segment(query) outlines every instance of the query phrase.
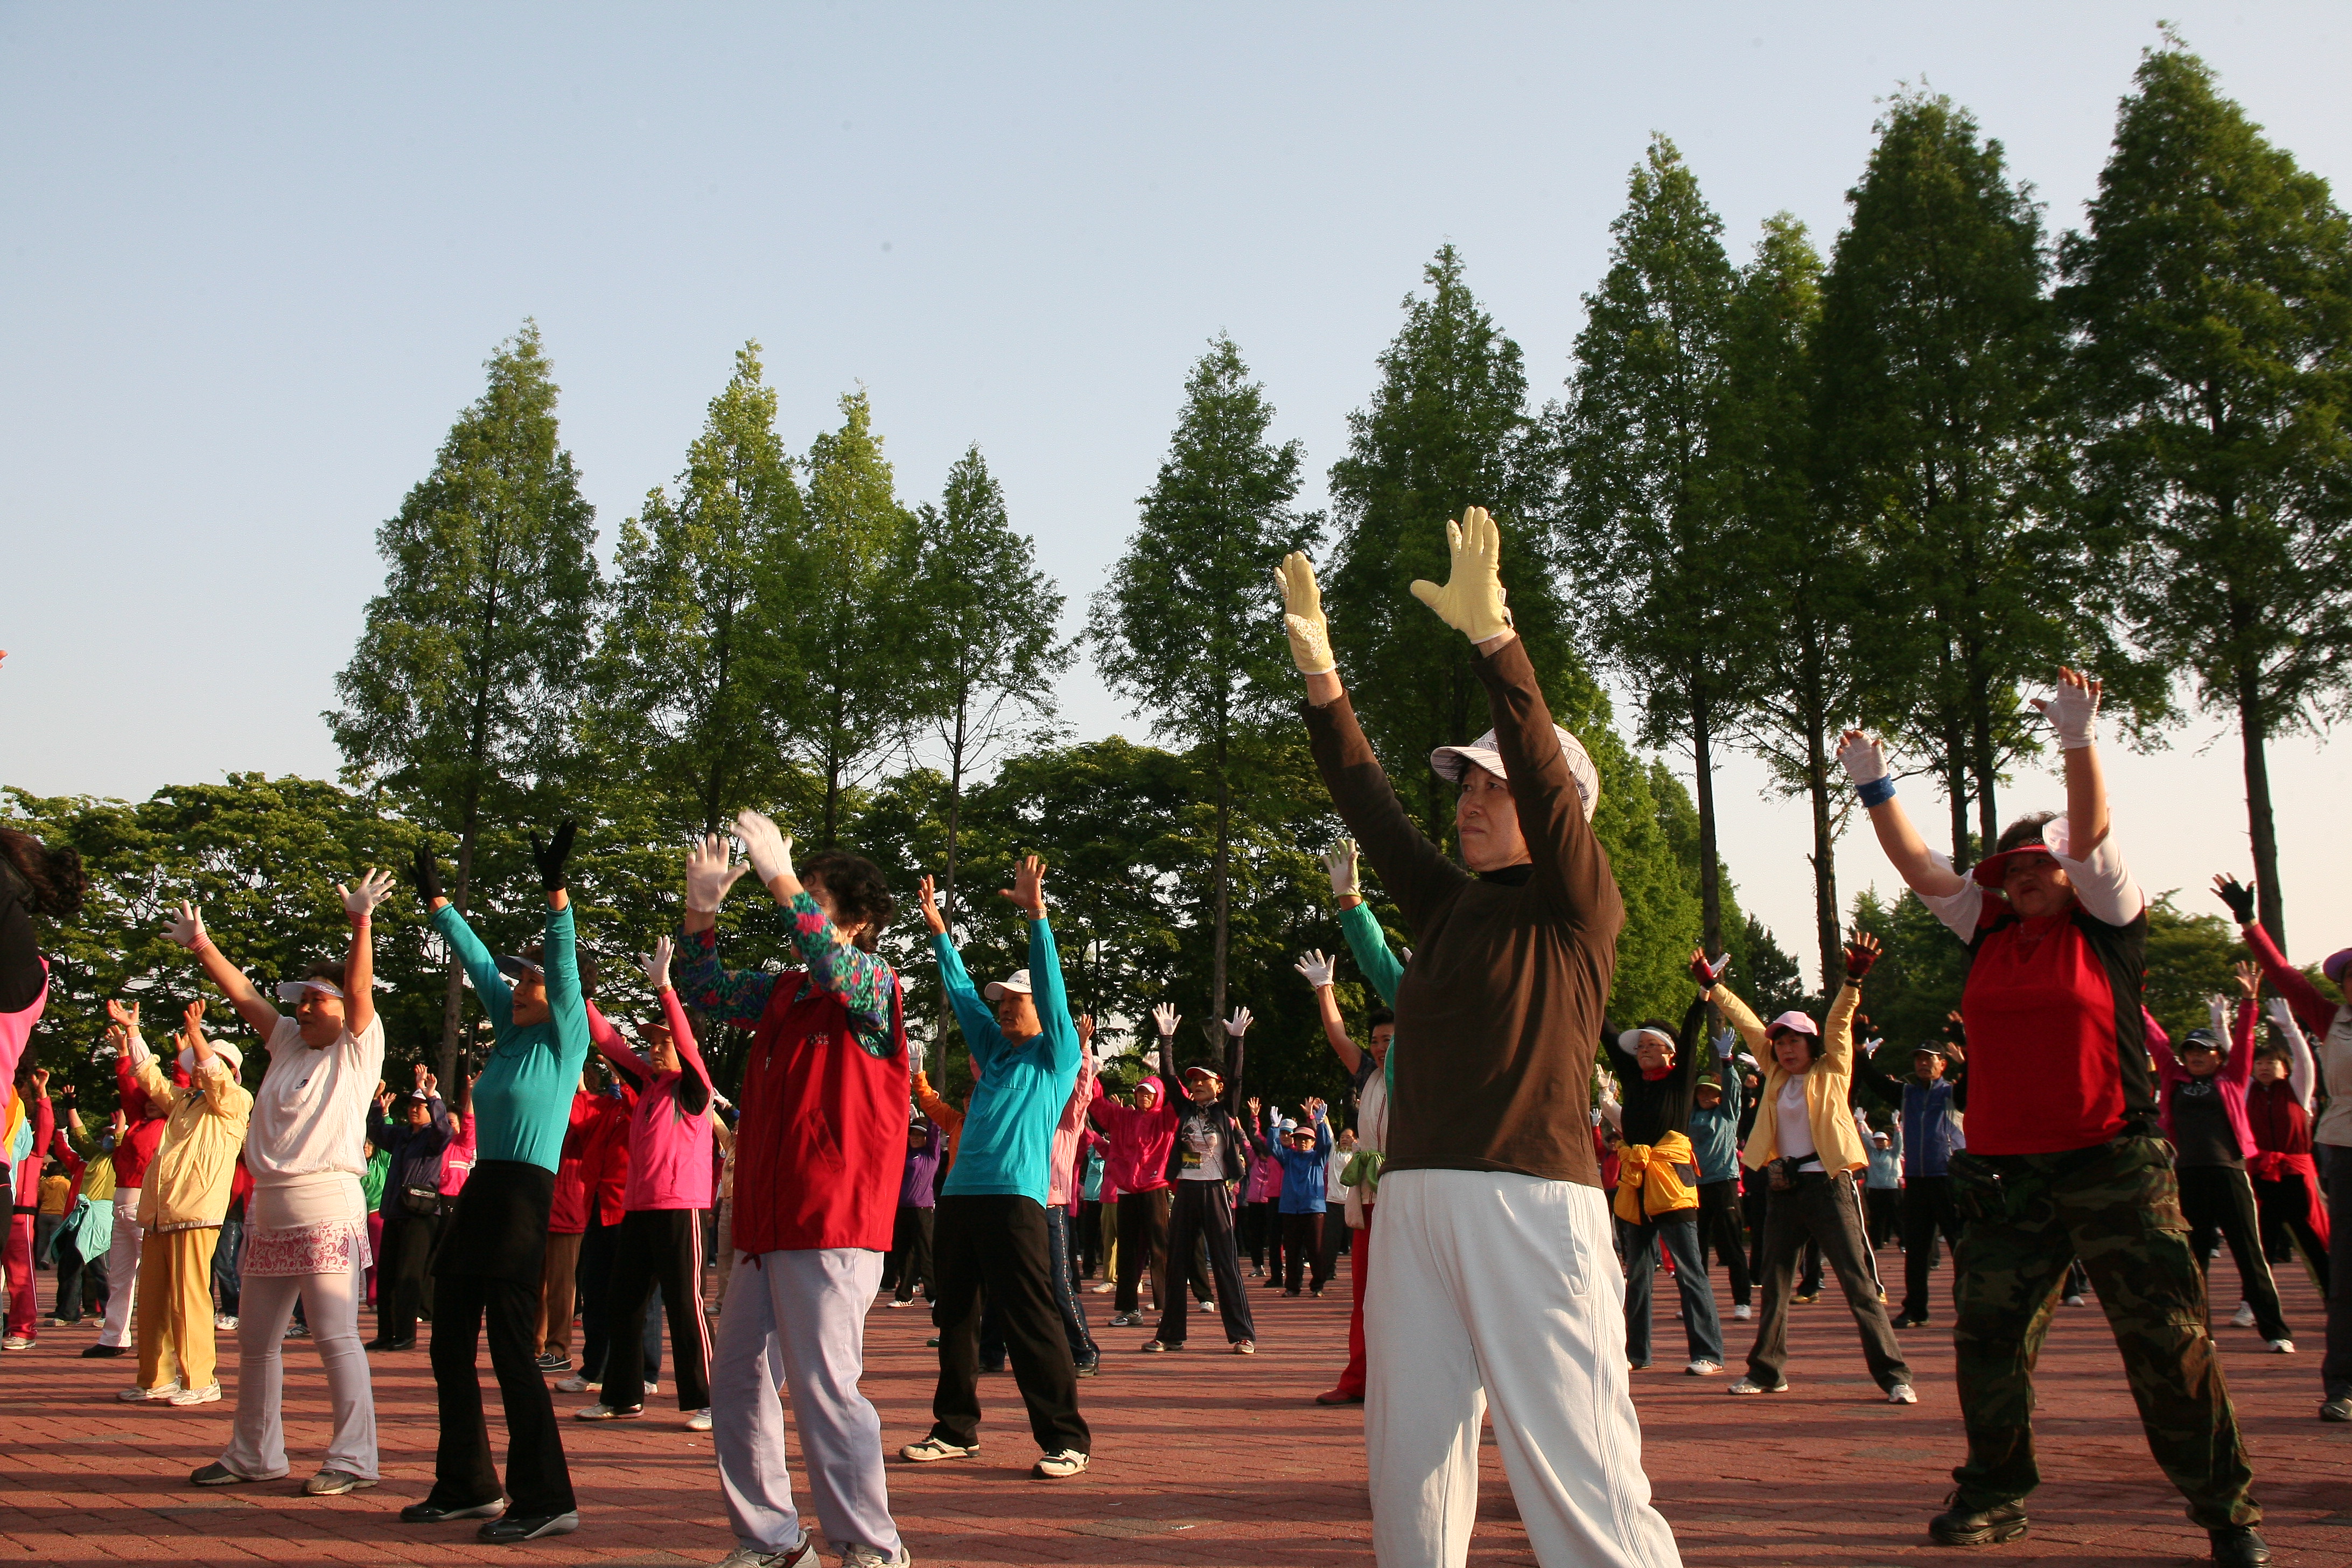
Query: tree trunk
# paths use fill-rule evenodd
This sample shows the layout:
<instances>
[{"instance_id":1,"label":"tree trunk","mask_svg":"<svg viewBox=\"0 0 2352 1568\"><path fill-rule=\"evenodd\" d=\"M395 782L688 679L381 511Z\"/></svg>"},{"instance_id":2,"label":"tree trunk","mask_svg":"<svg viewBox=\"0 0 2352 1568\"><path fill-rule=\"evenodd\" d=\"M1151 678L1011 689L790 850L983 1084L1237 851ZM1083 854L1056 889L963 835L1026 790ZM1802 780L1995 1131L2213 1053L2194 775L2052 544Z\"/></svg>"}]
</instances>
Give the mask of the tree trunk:
<instances>
[{"instance_id":1,"label":"tree trunk","mask_svg":"<svg viewBox=\"0 0 2352 1568\"><path fill-rule=\"evenodd\" d=\"M1971 837L1969 819L1969 793L1966 747L1956 724L1947 720L1942 737L1944 784L1947 791L1951 838L1951 861L1956 870L1966 870L1978 858L1971 851Z\"/></svg>"},{"instance_id":2,"label":"tree trunk","mask_svg":"<svg viewBox=\"0 0 2352 1568\"><path fill-rule=\"evenodd\" d=\"M443 1035L438 1058L437 1076L443 1083L455 1086L462 1083L458 1049L464 1024L463 992L463 968L453 951L446 978L444 1005ZM471 873L478 826L479 787L478 783L469 786L460 836L457 875L452 902L461 915L468 911Z\"/></svg>"},{"instance_id":3,"label":"tree trunk","mask_svg":"<svg viewBox=\"0 0 2352 1568\"><path fill-rule=\"evenodd\" d=\"M2257 671L2248 668L2239 673L2237 699L2241 726L2249 828L2258 899L2258 915L2264 928L2284 952L2287 947L2287 933L2284 922L2283 899L2278 885L2278 862L2275 826L2266 759L2266 724Z\"/></svg>"},{"instance_id":4,"label":"tree trunk","mask_svg":"<svg viewBox=\"0 0 2352 1568\"><path fill-rule=\"evenodd\" d=\"M1968 661L1970 669L1969 693L1974 786L1978 810L1979 841L1988 854L2000 838L2000 828L1998 812L1998 759L1995 753L1989 682L1974 668L1976 661L1972 655Z\"/></svg>"},{"instance_id":5,"label":"tree trunk","mask_svg":"<svg viewBox=\"0 0 2352 1568\"><path fill-rule=\"evenodd\" d=\"M966 720L969 703L958 703L955 735L950 751L950 789L948 814L943 889L940 900L940 912L951 941L954 933L954 901L959 850L961 789L966 745ZM942 1058L949 1037L950 1010L943 986L939 1003L936 1038Z\"/></svg>"},{"instance_id":6,"label":"tree trunk","mask_svg":"<svg viewBox=\"0 0 2352 1568\"><path fill-rule=\"evenodd\" d=\"M1225 725L1221 724L1214 748L1216 805L1216 834L1213 876L1213 1026L1226 1016L1229 841L1231 797L1228 765L1229 742Z\"/></svg>"},{"instance_id":7,"label":"tree trunk","mask_svg":"<svg viewBox=\"0 0 2352 1568\"><path fill-rule=\"evenodd\" d=\"M1808 728L1808 780L1813 822L1814 849L1811 858L1814 872L1817 931L1824 996L1833 995L1842 974L1841 952L1842 917L1837 897L1829 777L1829 760L1822 726L1818 721Z\"/></svg>"},{"instance_id":8,"label":"tree trunk","mask_svg":"<svg viewBox=\"0 0 2352 1568\"><path fill-rule=\"evenodd\" d=\"M1699 830L1699 873L1703 911L1703 945L1711 958L1724 952L1719 860L1711 750L1712 737L1706 700L1695 697L1692 707L1693 742Z\"/></svg>"}]
</instances>

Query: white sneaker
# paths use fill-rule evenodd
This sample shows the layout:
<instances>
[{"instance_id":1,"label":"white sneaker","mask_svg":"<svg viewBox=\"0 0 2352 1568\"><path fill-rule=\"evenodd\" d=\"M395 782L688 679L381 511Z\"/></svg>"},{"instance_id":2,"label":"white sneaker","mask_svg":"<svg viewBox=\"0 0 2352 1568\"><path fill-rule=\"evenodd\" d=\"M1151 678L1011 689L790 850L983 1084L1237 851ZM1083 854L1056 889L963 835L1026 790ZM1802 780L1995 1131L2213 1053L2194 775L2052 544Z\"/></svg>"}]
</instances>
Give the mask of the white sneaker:
<instances>
[{"instance_id":1,"label":"white sneaker","mask_svg":"<svg viewBox=\"0 0 2352 1568\"><path fill-rule=\"evenodd\" d=\"M1706 1376L1717 1374L1722 1370L1721 1363L1711 1359L1700 1358L1691 1361L1685 1367L1686 1374L1696 1376Z\"/></svg>"},{"instance_id":2,"label":"white sneaker","mask_svg":"<svg viewBox=\"0 0 2352 1568\"><path fill-rule=\"evenodd\" d=\"M2072 1293L2063 1298L2063 1305L2071 1307L2080 1307L2085 1304L2085 1299L2081 1293Z\"/></svg>"},{"instance_id":3,"label":"white sneaker","mask_svg":"<svg viewBox=\"0 0 2352 1568\"><path fill-rule=\"evenodd\" d=\"M643 1385L644 1394L648 1397L657 1394L661 1389L657 1380L647 1379Z\"/></svg>"},{"instance_id":4,"label":"white sneaker","mask_svg":"<svg viewBox=\"0 0 2352 1568\"><path fill-rule=\"evenodd\" d=\"M711 1411L707 1407L689 1414L685 1423L687 1429L698 1432L707 1432L712 1429Z\"/></svg>"},{"instance_id":5,"label":"white sneaker","mask_svg":"<svg viewBox=\"0 0 2352 1568\"><path fill-rule=\"evenodd\" d=\"M599 1391L602 1384L590 1382L576 1373L560 1381L554 1385L557 1391L572 1394Z\"/></svg>"},{"instance_id":6,"label":"white sneaker","mask_svg":"<svg viewBox=\"0 0 2352 1568\"><path fill-rule=\"evenodd\" d=\"M2250 1303L2242 1300L2230 1321L2231 1326L2238 1328L2249 1328L2255 1325L2256 1316Z\"/></svg>"},{"instance_id":7,"label":"white sneaker","mask_svg":"<svg viewBox=\"0 0 2352 1568\"><path fill-rule=\"evenodd\" d=\"M1090 1287L1090 1293L1100 1294L1112 1292L1116 1288L1115 1281L1103 1281Z\"/></svg>"},{"instance_id":8,"label":"white sneaker","mask_svg":"<svg viewBox=\"0 0 2352 1568\"><path fill-rule=\"evenodd\" d=\"M168 1403L175 1406L186 1406L220 1402L223 1392L216 1381L202 1388L184 1388L168 1397Z\"/></svg>"},{"instance_id":9,"label":"white sneaker","mask_svg":"<svg viewBox=\"0 0 2352 1568\"><path fill-rule=\"evenodd\" d=\"M2281 1338L2266 1342L2266 1348L2272 1352L2284 1354L2295 1353L2295 1347L2291 1339Z\"/></svg>"},{"instance_id":10,"label":"white sneaker","mask_svg":"<svg viewBox=\"0 0 2352 1568\"><path fill-rule=\"evenodd\" d=\"M901 1310L910 1308L915 1305L913 1300L898 1300L894 1298L887 1303L889 1308Z\"/></svg>"},{"instance_id":11,"label":"white sneaker","mask_svg":"<svg viewBox=\"0 0 2352 1568\"><path fill-rule=\"evenodd\" d=\"M1074 1449L1064 1449L1043 1457L1033 1468L1032 1476L1036 1479L1064 1479L1082 1473L1088 1466L1090 1456Z\"/></svg>"},{"instance_id":12,"label":"white sneaker","mask_svg":"<svg viewBox=\"0 0 2352 1568\"><path fill-rule=\"evenodd\" d=\"M216 1314L215 1321L215 1330L221 1331L234 1331L238 1326L238 1318L235 1315Z\"/></svg>"},{"instance_id":13,"label":"white sneaker","mask_svg":"<svg viewBox=\"0 0 2352 1568\"><path fill-rule=\"evenodd\" d=\"M636 1417L642 1415L645 1407L641 1405L621 1409L601 1402L573 1410L573 1418L584 1421L600 1421Z\"/></svg>"},{"instance_id":14,"label":"white sneaker","mask_svg":"<svg viewBox=\"0 0 2352 1568\"><path fill-rule=\"evenodd\" d=\"M1887 1403L1898 1405L1916 1405L1917 1397L1912 1386L1907 1384L1897 1384L1886 1391Z\"/></svg>"},{"instance_id":15,"label":"white sneaker","mask_svg":"<svg viewBox=\"0 0 2352 1568\"><path fill-rule=\"evenodd\" d=\"M169 1401L183 1391L183 1385L176 1380L152 1390L135 1384L119 1391L116 1397L121 1402L131 1403L153 1401Z\"/></svg>"},{"instance_id":16,"label":"white sneaker","mask_svg":"<svg viewBox=\"0 0 2352 1568\"><path fill-rule=\"evenodd\" d=\"M12 1351L19 1351L33 1348L35 1342L30 1336L10 1334L0 1340L0 1350Z\"/></svg>"},{"instance_id":17,"label":"white sneaker","mask_svg":"<svg viewBox=\"0 0 2352 1568\"><path fill-rule=\"evenodd\" d=\"M928 1436L919 1442L904 1447L900 1451L901 1458L917 1464L955 1458L976 1457L979 1450L978 1443L966 1447L958 1446L935 1436Z\"/></svg>"},{"instance_id":18,"label":"white sneaker","mask_svg":"<svg viewBox=\"0 0 2352 1568\"><path fill-rule=\"evenodd\" d=\"M787 1551L772 1553L750 1547L738 1546L713 1568L805 1568L814 1556L809 1539L804 1532L799 1542Z\"/></svg>"},{"instance_id":19,"label":"white sneaker","mask_svg":"<svg viewBox=\"0 0 2352 1568\"><path fill-rule=\"evenodd\" d=\"M1752 1308L1747 1304L1740 1304L1734 1307L1733 1316L1736 1320L1744 1321L1749 1320L1753 1317Z\"/></svg>"},{"instance_id":20,"label":"white sneaker","mask_svg":"<svg viewBox=\"0 0 2352 1568\"><path fill-rule=\"evenodd\" d=\"M842 1561L842 1568L911 1568L912 1559L909 1551L902 1544L896 1556L885 1556L877 1549L860 1543L854 1543L845 1549Z\"/></svg>"}]
</instances>

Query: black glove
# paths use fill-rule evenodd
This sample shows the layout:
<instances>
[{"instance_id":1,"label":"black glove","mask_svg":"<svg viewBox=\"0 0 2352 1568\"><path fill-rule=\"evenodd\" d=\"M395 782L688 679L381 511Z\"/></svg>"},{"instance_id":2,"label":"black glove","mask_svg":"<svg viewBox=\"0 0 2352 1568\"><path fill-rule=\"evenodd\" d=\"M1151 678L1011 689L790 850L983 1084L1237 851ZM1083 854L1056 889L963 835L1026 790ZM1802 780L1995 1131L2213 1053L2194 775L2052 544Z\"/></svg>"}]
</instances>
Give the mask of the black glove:
<instances>
[{"instance_id":1,"label":"black glove","mask_svg":"<svg viewBox=\"0 0 2352 1568\"><path fill-rule=\"evenodd\" d=\"M530 836L533 858L541 876L543 889L551 893L566 888L565 866L572 852L576 828L574 819L565 818L555 830L551 841L543 845L535 832Z\"/></svg>"},{"instance_id":2,"label":"black glove","mask_svg":"<svg viewBox=\"0 0 2352 1568\"><path fill-rule=\"evenodd\" d=\"M2253 923L2256 919L2256 894L2252 888L2239 882L2234 879L2225 878L2216 885L2216 892L2231 910L2238 924L2244 925Z\"/></svg>"},{"instance_id":3,"label":"black glove","mask_svg":"<svg viewBox=\"0 0 2352 1568\"><path fill-rule=\"evenodd\" d=\"M416 851L412 870L412 881L416 889L421 904L429 911L433 901L442 897L436 859L428 845L420 845Z\"/></svg>"}]
</instances>

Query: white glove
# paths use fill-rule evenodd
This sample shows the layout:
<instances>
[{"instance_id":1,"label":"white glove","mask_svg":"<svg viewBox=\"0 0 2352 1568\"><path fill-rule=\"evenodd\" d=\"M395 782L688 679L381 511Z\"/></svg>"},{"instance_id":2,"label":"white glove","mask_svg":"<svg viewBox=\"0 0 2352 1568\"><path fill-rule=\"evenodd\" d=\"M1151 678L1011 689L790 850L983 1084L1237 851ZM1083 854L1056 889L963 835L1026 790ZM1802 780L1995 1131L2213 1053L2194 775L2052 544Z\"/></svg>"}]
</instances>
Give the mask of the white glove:
<instances>
[{"instance_id":1,"label":"white glove","mask_svg":"<svg viewBox=\"0 0 2352 1568\"><path fill-rule=\"evenodd\" d=\"M1245 1035L1254 1018L1247 1007L1237 1007L1233 1016L1223 1026L1227 1034L1233 1037L1239 1038Z\"/></svg>"},{"instance_id":2,"label":"white glove","mask_svg":"<svg viewBox=\"0 0 2352 1568\"><path fill-rule=\"evenodd\" d=\"M671 989L670 968L674 949L670 937L666 934L658 938L651 953L638 955L637 963L646 975L650 986L657 994Z\"/></svg>"},{"instance_id":3,"label":"white glove","mask_svg":"<svg viewBox=\"0 0 2352 1568\"><path fill-rule=\"evenodd\" d=\"M191 952L200 951L210 943L201 915L200 908L184 900L177 914L172 917L167 933L172 941Z\"/></svg>"},{"instance_id":4,"label":"white glove","mask_svg":"<svg viewBox=\"0 0 2352 1568\"><path fill-rule=\"evenodd\" d=\"M792 871L791 848L793 840L781 833L773 822L762 815L747 808L740 812L735 823L736 834L742 843L755 876L763 885Z\"/></svg>"},{"instance_id":5,"label":"white glove","mask_svg":"<svg viewBox=\"0 0 2352 1568\"><path fill-rule=\"evenodd\" d=\"M2052 724L2063 751L2091 748L2095 743L2095 719L2102 690L2102 682L2085 680L2069 671L2062 671L2062 678L2053 697L2048 700L2034 699L2035 706Z\"/></svg>"},{"instance_id":6,"label":"white glove","mask_svg":"<svg viewBox=\"0 0 2352 1568\"><path fill-rule=\"evenodd\" d=\"M1321 608L1319 589L1310 563L1303 552L1293 552L1277 565L1275 574L1284 596L1285 621L1294 661L1303 675L1317 675L1333 672L1337 666L1330 648L1327 621Z\"/></svg>"},{"instance_id":7,"label":"white glove","mask_svg":"<svg viewBox=\"0 0 2352 1568\"><path fill-rule=\"evenodd\" d=\"M687 904L689 911L714 915L735 881L751 868L749 864L734 865L724 837L714 834L698 843L689 852L687 864Z\"/></svg>"},{"instance_id":8,"label":"white glove","mask_svg":"<svg viewBox=\"0 0 2352 1568\"><path fill-rule=\"evenodd\" d=\"M1181 1016L1171 1005L1164 1003L1154 1006L1151 1014L1159 1034L1163 1037L1172 1037Z\"/></svg>"},{"instance_id":9,"label":"white glove","mask_svg":"<svg viewBox=\"0 0 2352 1568\"><path fill-rule=\"evenodd\" d=\"M910 1038L908 1045L910 1070L917 1072L924 1071L927 1059L927 1048L919 1042Z\"/></svg>"},{"instance_id":10,"label":"white glove","mask_svg":"<svg viewBox=\"0 0 2352 1568\"><path fill-rule=\"evenodd\" d=\"M1837 757L1851 784L1856 787L1884 779L1888 773L1882 741L1857 731L1838 751Z\"/></svg>"},{"instance_id":11,"label":"white glove","mask_svg":"<svg viewBox=\"0 0 2352 1568\"><path fill-rule=\"evenodd\" d=\"M1333 984L1333 963L1331 959L1318 949L1303 954L1295 967L1313 989L1319 990Z\"/></svg>"},{"instance_id":12,"label":"white glove","mask_svg":"<svg viewBox=\"0 0 2352 1568\"><path fill-rule=\"evenodd\" d=\"M388 869L370 868L358 879L355 889L338 884L336 889L342 901L348 916L354 921L369 919L373 909L383 901L394 884L394 878Z\"/></svg>"},{"instance_id":13,"label":"white glove","mask_svg":"<svg viewBox=\"0 0 2352 1568\"><path fill-rule=\"evenodd\" d=\"M1358 846L1352 838L1343 837L1326 851L1323 858L1328 873L1331 889L1335 899L1350 896L1361 898L1358 862Z\"/></svg>"},{"instance_id":14,"label":"white glove","mask_svg":"<svg viewBox=\"0 0 2352 1568\"><path fill-rule=\"evenodd\" d=\"M1484 508L1467 508L1460 523L1447 522L1450 565L1449 581L1442 587L1428 580L1416 580L1410 584L1412 595L1475 643L1490 640L1511 629L1511 619L1506 605L1506 592L1499 579L1499 531Z\"/></svg>"}]
</instances>

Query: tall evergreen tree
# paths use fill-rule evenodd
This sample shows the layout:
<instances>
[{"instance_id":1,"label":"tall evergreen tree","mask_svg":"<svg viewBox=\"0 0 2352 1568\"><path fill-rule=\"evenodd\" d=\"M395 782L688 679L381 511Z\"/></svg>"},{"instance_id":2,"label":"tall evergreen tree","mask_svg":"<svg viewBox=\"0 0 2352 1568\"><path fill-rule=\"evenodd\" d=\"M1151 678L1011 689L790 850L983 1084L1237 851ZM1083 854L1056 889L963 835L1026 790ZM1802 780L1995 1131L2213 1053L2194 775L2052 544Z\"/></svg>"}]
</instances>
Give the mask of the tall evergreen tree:
<instances>
[{"instance_id":1,"label":"tall evergreen tree","mask_svg":"<svg viewBox=\"0 0 2352 1568\"><path fill-rule=\"evenodd\" d=\"M1230 337L1219 334L1188 376L1183 408L1153 489L1140 499L1141 525L1092 602L1089 628L1097 667L1108 686L1150 715L1159 730L1201 750L1214 803L1214 843L1211 872L1213 1015L1225 1012L1235 784L1255 741L1295 699L1295 679L1276 600L1266 586L1273 563L1316 541L1320 518L1295 510L1302 457L1298 442L1274 445L1268 435L1275 415Z\"/></svg>"},{"instance_id":2,"label":"tall evergreen tree","mask_svg":"<svg viewBox=\"0 0 2352 1568\"><path fill-rule=\"evenodd\" d=\"M1547 467L1540 432L1529 413L1522 353L1468 289L1459 252L1447 244L1423 271L1431 294L1404 298L1405 324L1378 360L1381 376L1369 406L1349 415L1349 450L1329 471L1329 488L1338 526L1333 561L1323 575L1335 647L1344 668L1378 676L1352 697L1368 737L1384 758L1416 758L1485 730L1486 707L1468 645L1415 604L1408 586L1416 577L1443 582L1448 572L1444 524L1471 505L1486 506L1502 525L1507 546L1504 572L1515 624L1558 714L1574 714L1600 694L1575 661L1545 522ZM1431 770L1414 768L1395 776L1401 799L1436 843L1452 839L1453 794Z\"/></svg>"},{"instance_id":3,"label":"tall evergreen tree","mask_svg":"<svg viewBox=\"0 0 2352 1568\"><path fill-rule=\"evenodd\" d=\"M1053 579L1036 566L1034 540L1013 530L1001 488L974 444L950 468L940 504L922 506L918 516L917 562L908 596L920 630L913 644L918 668L913 690L931 726L946 773L944 871L940 887L941 911L953 928L963 799L975 773L999 761L1009 747L1051 738L1056 711L1055 681L1071 663L1075 649L1055 633L1066 601Z\"/></svg>"},{"instance_id":4,"label":"tall evergreen tree","mask_svg":"<svg viewBox=\"0 0 2352 1568\"><path fill-rule=\"evenodd\" d=\"M1874 707L1940 774L1951 804L1954 863L1969 862L1967 804L1973 797L1984 842L1999 835L1997 788L2005 762L2030 745L2017 689L2021 679L2045 680L2069 647L2075 534L2050 520L2037 475L2048 459L2060 346L2038 205L2007 174L2002 148L1948 99L1916 92L1897 97L1877 128L1879 136L1822 284L1822 313L1813 352L1823 499L1870 542L1880 592L1907 611L1874 626Z\"/></svg>"},{"instance_id":5,"label":"tall evergreen tree","mask_svg":"<svg viewBox=\"0 0 2352 1568\"><path fill-rule=\"evenodd\" d=\"M1852 625L1867 587L1856 530L1822 501L1814 485L1810 343L1821 316L1821 261L1802 226L1783 213L1767 221L1752 258L1743 269L1727 323L1726 379L1713 443L1747 539L1738 565L1738 587L1769 609L1777 624L1751 645L1753 682L1738 725L1786 793L1806 796L1811 814L1817 941L1824 994L1835 990L1842 919L1836 887L1833 736L1857 714L1857 670Z\"/></svg>"},{"instance_id":6,"label":"tall evergreen tree","mask_svg":"<svg viewBox=\"0 0 2352 1568\"><path fill-rule=\"evenodd\" d=\"M1593 643L1643 698L1641 740L1689 753L1696 783L1696 872L1707 951L1724 952L1725 926L1714 793L1715 751L1744 700L1759 626L1758 600L1741 585L1735 563L1737 520L1710 442L1722 396L1724 338L1737 277L1720 242L1721 220L1705 203L1695 176L1670 141L1658 135L1631 176L1628 205L1612 225L1612 263L1599 290L1585 297L1587 324L1577 339L1570 402L1557 415L1564 550L1580 583Z\"/></svg>"},{"instance_id":7,"label":"tall evergreen tree","mask_svg":"<svg viewBox=\"0 0 2352 1568\"><path fill-rule=\"evenodd\" d=\"M572 750L599 595L593 507L583 498L572 456L559 445L555 385L535 322L528 322L488 361L488 388L455 422L430 471L377 532L388 570L383 590L370 602L361 642L336 684L343 707L326 715L344 758L346 782L387 787L415 818L457 839L453 902L467 910L473 889L478 842L487 824L518 816L541 784L560 779ZM446 973L441 1077L453 1082L461 1009L461 970L452 962Z\"/></svg>"},{"instance_id":8,"label":"tall evergreen tree","mask_svg":"<svg viewBox=\"0 0 2352 1568\"><path fill-rule=\"evenodd\" d=\"M2242 737L2248 821L2263 923L2284 942L2284 927L2266 747L2273 739L2345 713L2352 689L2352 230L2323 181L2268 142L2238 104L2220 95L2209 67L2172 38L2142 60L2084 231L2063 241L2062 304L2076 334L2075 377L2090 426L2085 468L2090 515L2125 546L2117 584L2136 642L2164 668L2190 674L2201 706L2234 716Z\"/></svg>"},{"instance_id":9,"label":"tall evergreen tree","mask_svg":"<svg viewBox=\"0 0 2352 1568\"><path fill-rule=\"evenodd\" d=\"M784 793L800 700L797 613L791 592L804 522L791 458L775 429L777 394L763 383L760 344L739 349L730 384L713 400L672 495L657 486L621 531L611 611L597 664L598 698L590 730L633 795L653 797L659 828L709 833L745 803L770 808Z\"/></svg>"},{"instance_id":10,"label":"tall evergreen tree","mask_svg":"<svg viewBox=\"0 0 2352 1568\"><path fill-rule=\"evenodd\" d=\"M817 437L805 461L807 531L801 578L802 666L806 674L806 746L824 785L821 845L835 845L844 816L843 793L903 748L918 719L906 692L915 669L905 584L915 556L916 520L896 499L894 476L872 426L869 398L863 389L842 397L843 426Z\"/></svg>"}]
</instances>

